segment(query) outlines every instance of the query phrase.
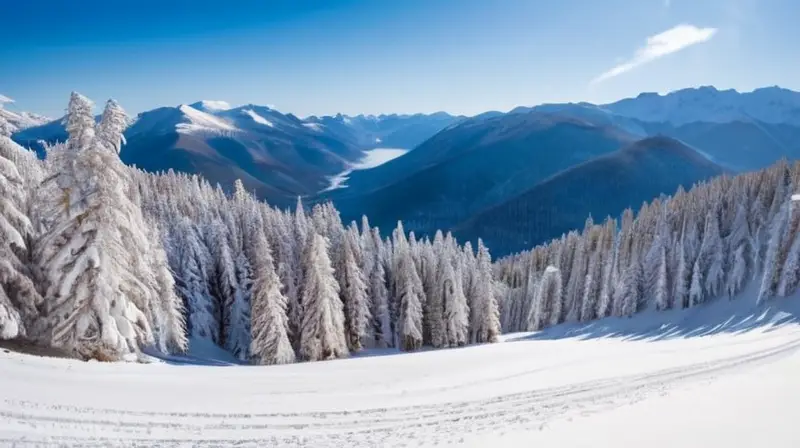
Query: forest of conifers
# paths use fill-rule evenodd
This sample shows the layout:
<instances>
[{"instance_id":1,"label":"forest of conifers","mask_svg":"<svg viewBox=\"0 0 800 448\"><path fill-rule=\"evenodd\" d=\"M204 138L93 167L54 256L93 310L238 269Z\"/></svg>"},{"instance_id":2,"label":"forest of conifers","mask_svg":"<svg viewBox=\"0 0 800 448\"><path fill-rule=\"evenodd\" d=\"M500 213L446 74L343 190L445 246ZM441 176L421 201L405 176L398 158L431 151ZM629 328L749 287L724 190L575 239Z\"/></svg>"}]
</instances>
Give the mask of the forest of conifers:
<instances>
[{"instance_id":1,"label":"forest of conifers","mask_svg":"<svg viewBox=\"0 0 800 448\"><path fill-rule=\"evenodd\" d=\"M109 101L98 124L93 117L91 100L73 93L65 120L69 140L48 147L44 161L10 141L8 127L0 121L0 337L55 348L82 359L116 360L139 355L145 348L167 353L188 351L192 341L205 340L224 348L245 363L276 364L337 358L371 347L415 350L425 346L439 348L498 341L499 333L540 329L568 321L586 321L611 316L631 316L646 309L690 308L717 297L737 297L751 281L758 283L757 301L793 293L799 284L800 216L792 207L791 195L800 175L800 165L781 162L766 170L716 179L644 205L637 214L627 209L619 221L612 218L597 226L589 217L584 229L493 263L488 250L481 242L460 244L448 233L418 239L404 231L401 223L385 236L366 219L345 226L332 203L317 205L307 211L299 200L295 210L280 210L256 199L237 182L230 193L195 176L171 172L154 174L123 165L119 158L127 117L115 101Z\"/></svg>"}]
</instances>

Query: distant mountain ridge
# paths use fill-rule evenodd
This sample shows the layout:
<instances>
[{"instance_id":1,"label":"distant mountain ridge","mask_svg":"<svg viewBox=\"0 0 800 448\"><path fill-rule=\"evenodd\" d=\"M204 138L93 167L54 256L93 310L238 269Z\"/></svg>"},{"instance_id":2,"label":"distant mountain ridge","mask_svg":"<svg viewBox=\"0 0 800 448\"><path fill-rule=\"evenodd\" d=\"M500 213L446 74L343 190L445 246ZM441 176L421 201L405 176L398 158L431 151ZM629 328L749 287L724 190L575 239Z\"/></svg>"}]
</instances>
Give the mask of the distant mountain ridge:
<instances>
[{"instance_id":1,"label":"distant mountain ridge","mask_svg":"<svg viewBox=\"0 0 800 448\"><path fill-rule=\"evenodd\" d=\"M359 116L352 118L344 116L301 119L292 114L284 114L271 107L251 104L235 107L223 101L205 101L174 107L164 107L141 113L133 119L125 133L127 142L121 154L123 161L149 171L175 170L205 176L210 182L229 187L240 177L248 189L276 204L289 204L299 195L309 195L326 188L330 177L344 170L364 156L364 151L384 145L382 138L386 138L389 144L413 144L426 139L458 118L446 114L422 115L388 115L376 117ZM18 143L41 152L43 142L64 141L67 137L62 120L58 119L14 131L13 137Z\"/></svg>"},{"instance_id":2,"label":"distant mountain ridge","mask_svg":"<svg viewBox=\"0 0 800 448\"><path fill-rule=\"evenodd\" d=\"M457 229L466 237L481 236L470 229L485 228L488 232L524 232L511 226L505 230L486 225L485 213L511 203L531 191L550 191L542 183L562 172L557 184L565 191L573 191L564 178L581 185L581 181L570 171L604 155L618 161L632 158L614 155L642 139L668 138L721 170L737 172L764 168L782 157L800 160L800 93L772 86L748 92L701 87L684 89L664 95L648 93L606 104L569 103L519 107L507 112L490 111L473 117L454 116L443 112L431 114L342 115L299 117L281 112L272 106L248 104L235 107L223 101L206 100L180 106L159 108L139 114L126 132L128 143L123 149L122 160L149 171L174 170L201 175L228 188L239 178L247 188L275 205L288 206L300 195L309 204L333 199L346 221L365 215L382 228L394 227L398 219L405 220L406 228L424 236L430 228ZM346 188L324 192L333 177L349 170L373 148L414 149L382 166L350 172ZM22 145L40 149L39 140L51 142L67 138L60 120L37 124L29 122L16 130L12 138ZM577 217L598 211L590 206L607 203L607 210L617 210L599 197L590 203L565 201L573 206L562 214L576 217L545 225L536 220L530 222L540 229L527 235L535 237L575 225ZM638 187L633 176L622 174L630 181L628 187L646 195L672 193L676 184L670 180L659 181L655 189ZM694 170L696 180L716 170Z\"/></svg>"}]
</instances>

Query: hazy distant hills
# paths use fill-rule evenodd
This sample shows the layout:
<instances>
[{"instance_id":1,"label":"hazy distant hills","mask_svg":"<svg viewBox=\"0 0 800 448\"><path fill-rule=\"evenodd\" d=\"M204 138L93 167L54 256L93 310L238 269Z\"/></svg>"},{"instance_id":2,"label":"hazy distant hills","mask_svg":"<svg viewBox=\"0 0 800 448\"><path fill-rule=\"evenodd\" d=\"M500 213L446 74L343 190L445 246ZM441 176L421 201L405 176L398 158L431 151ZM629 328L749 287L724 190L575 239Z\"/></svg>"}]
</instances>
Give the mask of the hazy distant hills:
<instances>
[{"instance_id":1,"label":"hazy distant hills","mask_svg":"<svg viewBox=\"0 0 800 448\"><path fill-rule=\"evenodd\" d=\"M457 237L472 240L483 238L496 254L515 252L531 247L532 243L556 237L570 230L581 228L589 214L599 221L610 215L616 216L627 207L637 208L644 202L665 193L672 193L680 186L687 188L697 182L722 174L725 170L682 143L668 137L652 137L641 140L613 153L601 156L562 171L501 204L483 211L454 228Z\"/></svg>"},{"instance_id":2,"label":"hazy distant hills","mask_svg":"<svg viewBox=\"0 0 800 448\"><path fill-rule=\"evenodd\" d=\"M470 118L443 113L404 115L313 116L303 119L268 106L250 105L235 107L221 101L207 101L146 111L133 119L122 154L123 161L154 172L169 169L198 174L227 187L240 177L249 189L276 205L290 205L299 194L308 203L335 200L344 220L356 219L365 214L386 231L400 219L421 236L438 228L455 229L462 238L484 237L497 254L520 249L580 226L590 213L598 220L621 213L624 208L728 170L736 172L764 168L780 158L800 159L800 93L772 86L745 93L702 86L665 94L645 93L610 104L570 103L520 107L508 112L489 111ZM0 110L19 123L12 138L24 145L40 150L39 140L51 142L67 138L60 120L46 122L36 115ZM346 188L325 191L332 177L348 171L372 148L411 148L406 154L380 166L350 172Z\"/></svg>"}]
</instances>

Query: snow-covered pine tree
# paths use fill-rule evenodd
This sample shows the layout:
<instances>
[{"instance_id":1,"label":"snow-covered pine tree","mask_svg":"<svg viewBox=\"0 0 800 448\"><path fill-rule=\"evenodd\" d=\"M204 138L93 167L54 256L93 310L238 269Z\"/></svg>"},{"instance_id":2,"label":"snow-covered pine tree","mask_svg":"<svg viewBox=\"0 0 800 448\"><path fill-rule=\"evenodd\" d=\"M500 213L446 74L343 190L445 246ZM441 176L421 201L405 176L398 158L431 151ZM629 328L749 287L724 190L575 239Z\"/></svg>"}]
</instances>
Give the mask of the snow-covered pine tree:
<instances>
[{"instance_id":1,"label":"snow-covered pine tree","mask_svg":"<svg viewBox=\"0 0 800 448\"><path fill-rule=\"evenodd\" d=\"M565 296L566 314L565 321L577 321L580 314L581 302L585 288L586 273L586 269L588 265L588 247L589 230L593 224L592 218L589 217L586 222L583 233L578 239L574 254Z\"/></svg>"},{"instance_id":2,"label":"snow-covered pine tree","mask_svg":"<svg viewBox=\"0 0 800 448\"><path fill-rule=\"evenodd\" d=\"M786 297L794 293L797 289L800 282L800 232L798 232L798 225L800 222L796 219L787 226L788 236L785 244L791 244L787 252L778 283L777 295L781 297Z\"/></svg>"},{"instance_id":3,"label":"snow-covered pine tree","mask_svg":"<svg viewBox=\"0 0 800 448\"><path fill-rule=\"evenodd\" d=\"M780 258L781 245L784 244L783 240L789 221L791 203L790 199L785 199L773 219L769 229L769 238L766 253L763 264L763 274L757 302L761 303L767 299L775 295L780 279L780 275L782 268L782 264Z\"/></svg>"},{"instance_id":4,"label":"snow-covered pine tree","mask_svg":"<svg viewBox=\"0 0 800 448\"><path fill-rule=\"evenodd\" d=\"M548 266L544 272L536 290L536 296L535 300L537 312L537 316L541 316L536 319L536 325L535 329L542 329L547 322L551 325L556 325L560 322L559 315L562 311L558 308L563 304L562 280L560 270L553 266ZM549 318L549 322L545 319Z\"/></svg>"},{"instance_id":5,"label":"snow-covered pine tree","mask_svg":"<svg viewBox=\"0 0 800 448\"><path fill-rule=\"evenodd\" d=\"M352 352L361 350L365 339L368 333L370 318L369 298L367 294L367 282L359 265L357 257L358 235L348 231L343 238L342 256L339 267L339 274L340 296L344 306L345 318L345 329L348 348Z\"/></svg>"},{"instance_id":6,"label":"snow-covered pine tree","mask_svg":"<svg viewBox=\"0 0 800 448\"><path fill-rule=\"evenodd\" d=\"M213 296L209 288L213 266L213 261L210 253L201 240L199 233L189 217L178 217L171 234L174 244L174 253L172 269L176 277L176 287L179 294L184 300L187 314L187 328L190 338L204 339L216 344L220 344L221 313L219 300Z\"/></svg>"},{"instance_id":7,"label":"snow-covered pine tree","mask_svg":"<svg viewBox=\"0 0 800 448\"><path fill-rule=\"evenodd\" d=\"M392 329L390 321L388 299L389 292L387 288L383 258L384 247L381 240L378 228L373 228L371 233L373 253L366 252L365 255L372 258L372 267L368 281L371 298L370 302L371 306L370 312L372 319L372 332L375 346L381 348L391 347L392 341Z\"/></svg>"},{"instance_id":8,"label":"snow-covered pine tree","mask_svg":"<svg viewBox=\"0 0 800 448\"><path fill-rule=\"evenodd\" d=\"M655 235L645 257L643 269L644 275L644 300L648 302L653 301L657 310L664 310L668 308L670 299L669 286L667 276L668 272L667 265L667 249L669 242L669 233L666 214L668 205L665 203L655 211L657 213Z\"/></svg>"},{"instance_id":9,"label":"snow-covered pine tree","mask_svg":"<svg viewBox=\"0 0 800 448\"><path fill-rule=\"evenodd\" d=\"M315 232L309 232L304 264L304 283L302 291L303 317L301 328L300 355L303 359L311 361L330 359L345 356L348 352L345 336L343 307L339 297L339 286L334 276L334 272L328 252L328 241L321 235Z\"/></svg>"},{"instance_id":10,"label":"snow-covered pine tree","mask_svg":"<svg viewBox=\"0 0 800 448\"><path fill-rule=\"evenodd\" d=\"M109 150L119 154L122 146L125 143L124 132L128 125L127 115L122 107L114 99L109 99L106 104L101 120L97 127L97 138L102 145Z\"/></svg>"},{"instance_id":11,"label":"snow-covered pine tree","mask_svg":"<svg viewBox=\"0 0 800 448\"><path fill-rule=\"evenodd\" d=\"M83 358L116 359L154 342L151 324L145 314L151 308L154 292L134 276L135 260L147 256L146 247L140 243L148 240L140 208L126 196L129 177L117 154L100 144L95 137L92 102L75 92L71 98L66 121L69 134L66 151L54 168L58 171L48 179L51 196L46 206L52 217L51 225L41 239L37 252L39 265L46 276L45 310L47 335L51 345L63 348Z\"/></svg>"},{"instance_id":12,"label":"snow-covered pine tree","mask_svg":"<svg viewBox=\"0 0 800 448\"><path fill-rule=\"evenodd\" d=\"M29 242L34 233L34 229L25 211L27 199L27 193L25 189L25 180L20 173L15 162L18 158L17 153L25 151L9 138L11 126L0 115L0 339L8 339L26 335L26 327L39 316L37 307L43 302L33 283L28 261Z\"/></svg>"},{"instance_id":13,"label":"snow-covered pine tree","mask_svg":"<svg viewBox=\"0 0 800 448\"><path fill-rule=\"evenodd\" d=\"M185 314L185 304L181 297L177 294L175 280L169 266L166 253L163 246L159 244L162 240L158 224L148 219L147 226L150 236L147 240L153 243L149 264L152 268L157 292L157 303L150 304L159 316L157 325L153 328L158 349L165 353L179 353L188 351L188 341Z\"/></svg>"},{"instance_id":14,"label":"snow-covered pine tree","mask_svg":"<svg viewBox=\"0 0 800 448\"><path fill-rule=\"evenodd\" d=\"M491 257L488 250L480 239L479 241L476 268L474 275L474 296L472 305L475 309L473 322L471 342L477 343L496 342L501 332L499 317L499 311L497 299L493 285L494 281L492 274Z\"/></svg>"},{"instance_id":15,"label":"snow-covered pine tree","mask_svg":"<svg viewBox=\"0 0 800 448\"><path fill-rule=\"evenodd\" d=\"M726 289L730 299L741 292L745 284L752 276L751 272L754 262L753 258L754 252L747 216L747 207L740 201L736 207L736 213L728 240L728 262L729 270Z\"/></svg>"},{"instance_id":16,"label":"snow-covered pine tree","mask_svg":"<svg viewBox=\"0 0 800 448\"><path fill-rule=\"evenodd\" d=\"M681 230L677 239L677 246L672 249L676 251L677 264L673 278L672 299L672 307L676 309L681 309L688 306L689 294L689 290L690 266L687 262L687 257L685 247L686 244L684 238L687 226L686 222L686 218L684 218Z\"/></svg>"},{"instance_id":17,"label":"snow-covered pine tree","mask_svg":"<svg viewBox=\"0 0 800 448\"><path fill-rule=\"evenodd\" d=\"M395 329L398 335L399 347L405 351L412 351L418 349L422 346L422 305L424 301L421 281L418 276L409 245L404 234L402 223L398 222L398 226L393 233L394 239L392 246L394 251L392 275L394 293L393 294L397 303L397 321Z\"/></svg>"},{"instance_id":18,"label":"snow-covered pine tree","mask_svg":"<svg viewBox=\"0 0 800 448\"><path fill-rule=\"evenodd\" d=\"M703 242L701 246L701 256L706 265L703 287L707 298L715 298L723 292L724 284L725 281L723 243L720 234L718 217L716 211L712 209L709 213L706 222L706 227L704 231Z\"/></svg>"},{"instance_id":19,"label":"snow-covered pine tree","mask_svg":"<svg viewBox=\"0 0 800 448\"><path fill-rule=\"evenodd\" d=\"M289 323L287 313L287 300L281 291L280 280L275 272L274 263L269 245L264 232L255 232L252 236L252 240L249 249L251 255L254 277L251 300L251 323L250 356L253 362L264 365L281 364L291 363L295 361L295 354L289 338Z\"/></svg>"},{"instance_id":20,"label":"snow-covered pine tree","mask_svg":"<svg viewBox=\"0 0 800 448\"><path fill-rule=\"evenodd\" d=\"M609 219L606 224L604 235L604 246L607 253L602 258L602 274L600 294L598 299L597 310L597 318L607 317L611 311L613 292L613 288L616 283L615 273L618 256L618 239L615 234L617 225L615 220Z\"/></svg>"}]
</instances>

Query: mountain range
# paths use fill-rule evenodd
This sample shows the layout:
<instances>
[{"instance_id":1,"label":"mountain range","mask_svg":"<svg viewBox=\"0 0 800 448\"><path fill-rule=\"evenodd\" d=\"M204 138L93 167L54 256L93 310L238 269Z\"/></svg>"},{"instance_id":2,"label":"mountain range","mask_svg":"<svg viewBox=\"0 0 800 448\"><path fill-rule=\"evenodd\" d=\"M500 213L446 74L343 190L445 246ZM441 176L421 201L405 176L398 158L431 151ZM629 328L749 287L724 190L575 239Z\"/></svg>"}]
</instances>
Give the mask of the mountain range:
<instances>
[{"instance_id":1,"label":"mountain range","mask_svg":"<svg viewBox=\"0 0 800 448\"><path fill-rule=\"evenodd\" d=\"M599 220L657 196L725 172L738 172L762 168L781 158L800 159L800 93L777 87L767 87L744 93L701 86L665 94L646 93L609 104L568 103L516 108L508 112L490 111L471 118L444 113L405 115L345 115L298 117L267 106L251 105L232 107L223 101L204 101L144 112L132 119L121 156L125 162L150 171L173 170L199 174L226 187L240 177L247 188L276 205L289 205L300 195L309 204L332 199L346 222L366 214L374 224L386 230L401 220L420 237L440 228L452 230L461 239L485 238L496 255L517 251L580 226L589 214ZM41 151L43 143L67 138L60 120L48 121L31 114L15 113L9 121L16 130L12 137L19 143ZM372 169L357 169L348 175L347 187L328 190L332 176L351 170L372 148L403 148L408 153Z\"/></svg>"}]
</instances>

